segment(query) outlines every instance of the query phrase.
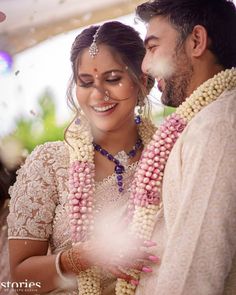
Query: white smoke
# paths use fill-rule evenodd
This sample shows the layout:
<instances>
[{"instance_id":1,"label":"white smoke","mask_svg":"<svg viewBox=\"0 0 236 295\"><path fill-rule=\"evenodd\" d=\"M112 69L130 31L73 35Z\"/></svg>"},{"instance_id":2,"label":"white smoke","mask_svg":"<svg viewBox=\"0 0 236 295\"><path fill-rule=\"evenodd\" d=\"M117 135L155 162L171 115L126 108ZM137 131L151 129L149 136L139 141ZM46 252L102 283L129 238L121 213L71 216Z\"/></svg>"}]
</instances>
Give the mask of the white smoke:
<instances>
[{"instance_id":1,"label":"white smoke","mask_svg":"<svg viewBox=\"0 0 236 295\"><path fill-rule=\"evenodd\" d=\"M110 264L111 262L116 263L121 266L128 262L133 262L133 260L139 250L139 246L136 239L131 235L126 225L122 221L121 216L115 216L113 210L113 213L105 211L103 215L96 219L94 232L93 233L93 240L96 245L96 249L94 257L90 257L90 259L94 260L95 265L98 261Z\"/></svg>"},{"instance_id":2,"label":"white smoke","mask_svg":"<svg viewBox=\"0 0 236 295\"><path fill-rule=\"evenodd\" d=\"M154 58L150 60L147 66L148 73L155 78L159 80L161 79L165 79L169 78L173 74L175 69L173 63L171 56L169 57L164 57Z\"/></svg>"}]
</instances>

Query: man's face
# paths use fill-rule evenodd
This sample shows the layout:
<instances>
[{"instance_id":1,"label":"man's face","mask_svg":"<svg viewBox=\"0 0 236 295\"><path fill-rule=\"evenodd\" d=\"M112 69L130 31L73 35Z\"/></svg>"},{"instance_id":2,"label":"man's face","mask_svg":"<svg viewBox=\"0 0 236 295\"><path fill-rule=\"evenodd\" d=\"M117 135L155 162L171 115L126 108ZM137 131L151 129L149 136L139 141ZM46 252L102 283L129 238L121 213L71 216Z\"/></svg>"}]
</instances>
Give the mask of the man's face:
<instances>
[{"instance_id":1,"label":"man's face","mask_svg":"<svg viewBox=\"0 0 236 295\"><path fill-rule=\"evenodd\" d=\"M155 78L159 89L162 93L161 99L163 104L174 107L179 106L186 98L188 94L188 91L192 76L193 71L190 59L185 50L184 44L180 45L179 42L179 33L173 27L165 17L157 16L151 19L147 28L147 34L145 40L146 53L142 65L142 70Z\"/></svg>"}]
</instances>

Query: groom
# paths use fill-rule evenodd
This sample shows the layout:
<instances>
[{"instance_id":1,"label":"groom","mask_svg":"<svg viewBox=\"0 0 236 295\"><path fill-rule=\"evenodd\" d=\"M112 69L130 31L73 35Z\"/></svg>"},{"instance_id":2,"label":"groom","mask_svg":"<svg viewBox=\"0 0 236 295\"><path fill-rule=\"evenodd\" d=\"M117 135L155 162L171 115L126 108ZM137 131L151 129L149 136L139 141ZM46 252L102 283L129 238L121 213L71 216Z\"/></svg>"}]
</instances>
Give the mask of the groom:
<instances>
[{"instance_id":1,"label":"groom","mask_svg":"<svg viewBox=\"0 0 236 295\"><path fill-rule=\"evenodd\" d=\"M156 226L153 237L161 249L161 263L158 269L154 269L153 276L143 277L137 290L137 295L157 294L162 295L236 295L236 68L232 69L236 64L236 10L232 1L222 0L153 0L138 6L136 12L139 18L147 24L147 32L145 40L146 55L143 61L143 71L154 76L162 95L162 102L167 106L177 107L177 115L184 119L187 125L179 137L169 155L164 172L162 192L163 209L158 213ZM179 107L185 101L184 105Z\"/></svg>"}]
</instances>

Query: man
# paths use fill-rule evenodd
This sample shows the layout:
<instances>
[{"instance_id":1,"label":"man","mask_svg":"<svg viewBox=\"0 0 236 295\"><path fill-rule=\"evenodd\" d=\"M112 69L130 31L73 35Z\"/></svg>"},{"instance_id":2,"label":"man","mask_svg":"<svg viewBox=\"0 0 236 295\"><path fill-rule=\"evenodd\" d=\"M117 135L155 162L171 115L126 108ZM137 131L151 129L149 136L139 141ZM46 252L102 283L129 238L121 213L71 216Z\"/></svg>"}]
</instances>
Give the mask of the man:
<instances>
[{"instance_id":1,"label":"man","mask_svg":"<svg viewBox=\"0 0 236 295\"><path fill-rule=\"evenodd\" d=\"M231 68L236 66L236 10L233 2L225 0L153 0L137 7L137 14L147 25L147 34L145 39L146 53L143 63L143 71L155 77L162 94L162 102L167 106L178 107L185 102L177 111L177 115L185 119L187 125L179 137L169 155L164 172L162 191L163 208L158 212L156 225L153 237L161 255L161 263L158 269L154 269L153 275L143 276L135 294L142 295L150 294L167 295L236 295L236 87L236 70Z\"/></svg>"}]
</instances>

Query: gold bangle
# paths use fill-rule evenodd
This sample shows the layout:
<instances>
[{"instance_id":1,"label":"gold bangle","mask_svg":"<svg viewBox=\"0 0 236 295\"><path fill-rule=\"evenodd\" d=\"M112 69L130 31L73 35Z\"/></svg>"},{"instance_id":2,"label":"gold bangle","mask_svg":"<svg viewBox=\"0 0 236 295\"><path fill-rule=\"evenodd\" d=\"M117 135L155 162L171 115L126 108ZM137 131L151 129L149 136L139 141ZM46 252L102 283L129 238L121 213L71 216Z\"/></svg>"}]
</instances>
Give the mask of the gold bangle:
<instances>
[{"instance_id":1,"label":"gold bangle","mask_svg":"<svg viewBox=\"0 0 236 295\"><path fill-rule=\"evenodd\" d=\"M75 260L74 253L74 249L72 248L70 249L66 252L67 259L72 271L76 274L78 275L80 272L84 270L84 268L82 264L80 259L77 256Z\"/></svg>"},{"instance_id":2,"label":"gold bangle","mask_svg":"<svg viewBox=\"0 0 236 295\"><path fill-rule=\"evenodd\" d=\"M67 281L68 279L69 278L65 276L62 272L60 265L60 258L63 251L61 251L56 255L55 262L55 266L57 274L60 278L61 279L64 281Z\"/></svg>"}]
</instances>

